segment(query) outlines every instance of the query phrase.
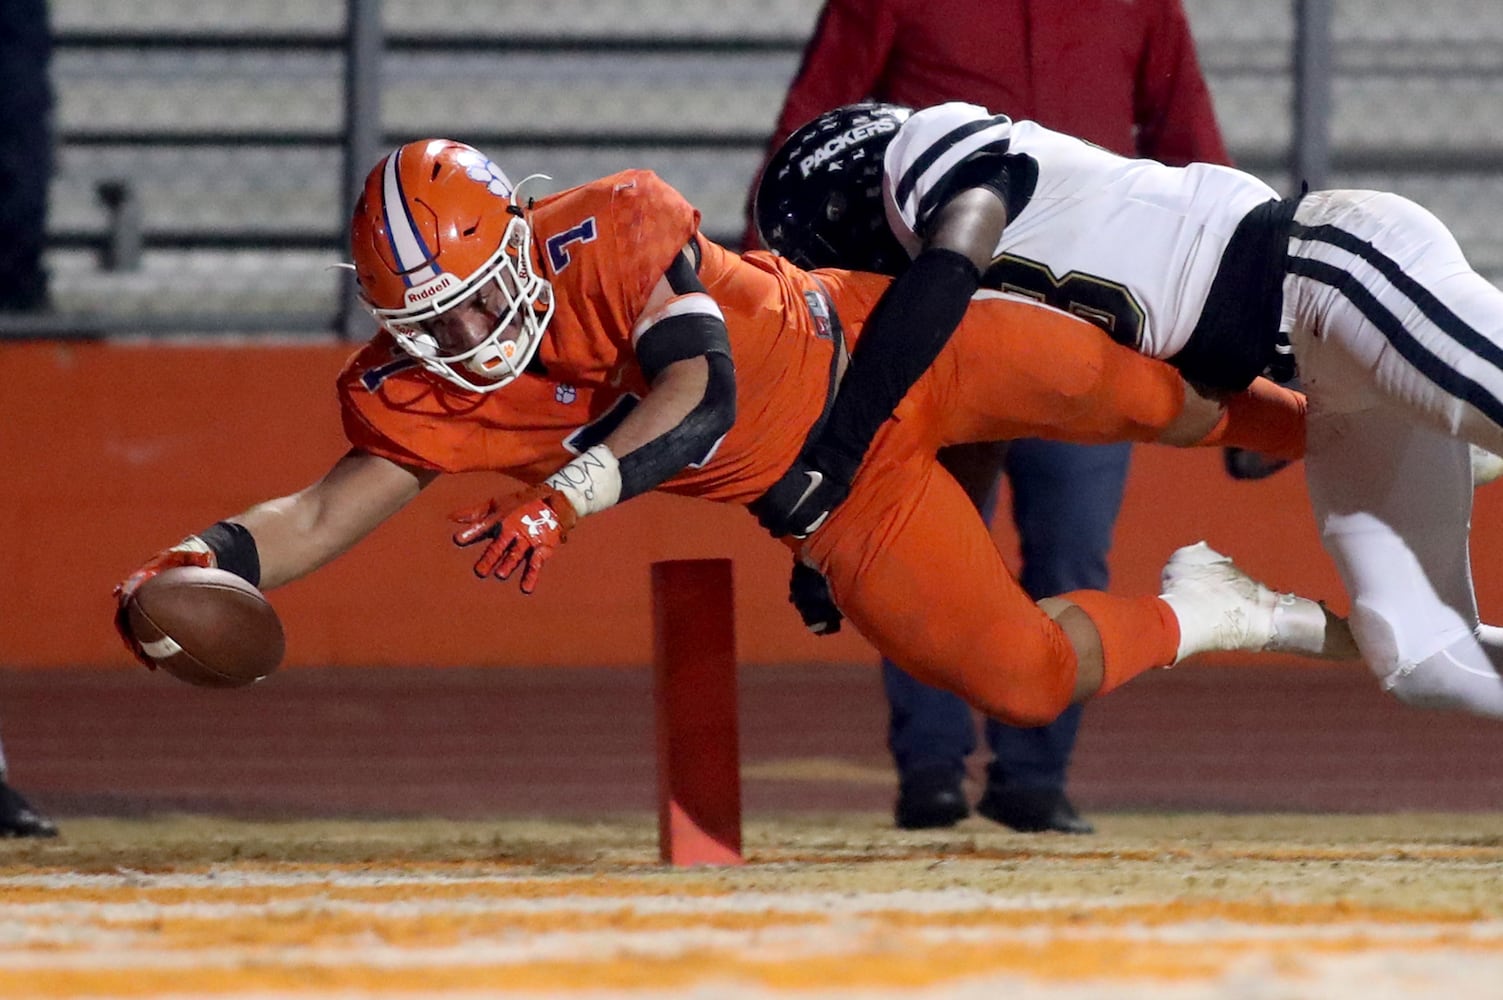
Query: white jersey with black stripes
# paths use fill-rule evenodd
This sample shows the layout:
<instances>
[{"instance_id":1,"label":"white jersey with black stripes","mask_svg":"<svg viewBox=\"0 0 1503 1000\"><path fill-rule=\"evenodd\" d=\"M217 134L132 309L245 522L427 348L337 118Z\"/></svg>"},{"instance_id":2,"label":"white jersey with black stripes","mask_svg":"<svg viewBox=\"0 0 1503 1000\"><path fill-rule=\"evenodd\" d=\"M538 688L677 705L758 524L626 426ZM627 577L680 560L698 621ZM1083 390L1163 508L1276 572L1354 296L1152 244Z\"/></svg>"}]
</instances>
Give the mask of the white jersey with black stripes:
<instances>
[{"instance_id":1,"label":"white jersey with black stripes","mask_svg":"<svg viewBox=\"0 0 1503 1000\"><path fill-rule=\"evenodd\" d=\"M1309 193L1295 205L1282 264L1281 317L1309 403L1306 474L1314 516L1350 598L1350 625L1364 659L1387 689L1409 704L1464 710L1503 720L1503 629L1481 623L1470 572L1468 541L1473 482L1467 442L1503 452L1503 292L1476 274L1442 221L1415 203L1391 193L1341 190ZM988 164L999 154L1012 214L997 248L999 259L1029 262L1014 269L1046 291L1040 297L1102 322L1083 307L1086 290L1115 286L1142 308L1143 327L1135 342L1114 329L1117 339L1155 357L1169 358L1186 343L1200 316L1223 251L1240 218L1275 193L1253 177L1225 167L1195 166L1181 170L1120 157L1029 122L1012 122L973 105L947 104L913 114L886 152L884 186L890 225L912 254L930 216L958 189L987 183ZM1243 313L1269 305L1260 296L1280 294L1279 286L1248 285L1215 307Z\"/></svg>"},{"instance_id":2,"label":"white jersey with black stripes","mask_svg":"<svg viewBox=\"0 0 1503 1000\"><path fill-rule=\"evenodd\" d=\"M1261 180L1235 169L1203 163L1175 169L1151 160L1126 158L1030 121L1014 121L973 104L949 103L915 112L900 129L885 152L884 198L890 226L910 254L917 254L928 219L959 182L975 181L970 168L979 160L1003 156L1013 191L1032 185L1020 210L1008 221L994 255L999 259L990 282L1076 313L1108 329L1115 339L1152 357L1169 358L1184 347L1199 318L1227 242L1248 210L1279 195Z\"/></svg>"}]
</instances>

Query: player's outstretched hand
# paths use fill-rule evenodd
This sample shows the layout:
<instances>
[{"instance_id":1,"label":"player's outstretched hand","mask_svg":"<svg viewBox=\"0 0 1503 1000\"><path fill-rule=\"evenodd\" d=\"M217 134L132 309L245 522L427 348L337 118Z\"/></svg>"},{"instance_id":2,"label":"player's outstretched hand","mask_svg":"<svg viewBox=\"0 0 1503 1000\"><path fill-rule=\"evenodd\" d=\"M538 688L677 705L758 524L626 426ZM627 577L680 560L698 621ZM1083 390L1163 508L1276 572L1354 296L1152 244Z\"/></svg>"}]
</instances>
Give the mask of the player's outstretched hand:
<instances>
[{"instance_id":1,"label":"player's outstretched hand","mask_svg":"<svg viewBox=\"0 0 1503 1000\"><path fill-rule=\"evenodd\" d=\"M113 593L117 605L114 620L116 630L127 648L136 659L149 669L156 669L156 665L144 651L129 627L126 606L131 595L144 583L167 569L186 566L212 568L216 566L216 559L212 550L198 536L190 536L171 548L159 552L114 588Z\"/></svg>"},{"instance_id":2,"label":"player's outstretched hand","mask_svg":"<svg viewBox=\"0 0 1503 1000\"><path fill-rule=\"evenodd\" d=\"M519 568L523 568L519 589L525 594L533 593L541 568L564 541L577 520L577 514L566 496L552 486L534 486L514 497L491 500L484 504L452 514L451 519L463 526L452 535L455 545L465 546L488 541L473 567L476 577L506 580Z\"/></svg>"},{"instance_id":3,"label":"player's outstretched hand","mask_svg":"<svg viewBox=\"0 0 1503 1000\"><path fill-rule=\"evenodd\" d=\"M799 613L806 627L816 635L831 635L840 632L843 615L835 603L825 578L819 571L796 559L794 563L790 581L789 600Z\"/></svg>"}]
</instances>

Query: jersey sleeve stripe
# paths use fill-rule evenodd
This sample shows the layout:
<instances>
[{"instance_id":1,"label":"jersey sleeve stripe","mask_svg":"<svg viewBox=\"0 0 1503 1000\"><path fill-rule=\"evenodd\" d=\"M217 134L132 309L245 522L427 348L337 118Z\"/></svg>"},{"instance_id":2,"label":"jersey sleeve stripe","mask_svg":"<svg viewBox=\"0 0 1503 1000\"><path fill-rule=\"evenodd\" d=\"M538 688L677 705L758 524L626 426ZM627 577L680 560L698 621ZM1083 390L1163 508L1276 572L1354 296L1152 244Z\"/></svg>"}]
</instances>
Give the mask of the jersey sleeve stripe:
<instances>
[{"instance_id":1,"label":"jersey sleeve stripe","mask_svg":"<svg viewBox=\"0 0 1503 1000\"><path fill-rule=\"evenodd\" d=\"M1006 116L1001 115L986 119L978 119L951 130L933 142L918 156L904 173L895 189L895 200L906 214L911 214L912 207L909 203L921 182L927 187L939 186L945 175L963 160L979 152L1004 154L1009 150L1011 122Z\"/></svg>"}]
</instances>

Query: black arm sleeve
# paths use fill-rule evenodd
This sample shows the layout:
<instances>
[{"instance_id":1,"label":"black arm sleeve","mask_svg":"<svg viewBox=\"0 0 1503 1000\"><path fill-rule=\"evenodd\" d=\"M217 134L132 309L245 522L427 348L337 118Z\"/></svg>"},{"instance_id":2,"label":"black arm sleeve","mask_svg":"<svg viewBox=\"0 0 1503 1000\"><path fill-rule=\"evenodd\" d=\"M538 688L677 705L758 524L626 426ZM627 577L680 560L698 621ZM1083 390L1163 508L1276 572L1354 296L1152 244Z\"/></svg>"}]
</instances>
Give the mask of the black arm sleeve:
<instances>
[{"instance_id":1,"label":"black arm sleeve","mask_svg":"<svg viewBox=\"0 0 1503 1000\"><path fill-rule=\"evenodd\" d=\"M863 459L873 437L911 387L931 365L965 315L972 296L979 287L980 273L972 261L960 252L937 248L923 251L891 285L873 311L858 342L824 428L809 448L808 459L818 468L849 482Z\"/></svg>"},{"instance_id":2,"label":"black arm sleeve","mask_svg":"<svg viewBox=\"0 0 1503 1000\"><path fill-rule=\"evenodd\" d=\"M721 318L703 313L688 313L670 317L658 322L638 339L636 354L639 366L649 381L656 378L669 364L692 357L717 353L729 356L730 352L727 327Z\"/></svg>"},{"instance_id":3,"label":"black arm sleeve","mask_svg":"<svg viewBox=\"0 0 1503 1000\"><path fill-rule=\"evenodd\" d=\"M728 353L717 350L703 355L709 365L708 379L703 398L678 425L644 445L619 458L619 469L622 481L619 501L650 491L689 465L701 464L709 457L720 440L731 428L736 415L736 386L734 366Z\"/></svg>"},{"instance_id":4,"label":"black arm sleeve","mask_svg":"<svg viewBox=\"0 0 1503 1000\"><path fill-rule=\"evenodd\" d=\"M639 366L650 381L675 362L703 356L709 366L704 396L676 427L618 459L622 484L618 503L653 489L689 465L704 463L734 422L736 411L736 381L727 328L721 316L702 312L688 312L661 320L638 336L635 349ZM664 274L671 290L678 295L707 292L697 273L700 249L693 239Z\"/></svg>"}]
</instances>

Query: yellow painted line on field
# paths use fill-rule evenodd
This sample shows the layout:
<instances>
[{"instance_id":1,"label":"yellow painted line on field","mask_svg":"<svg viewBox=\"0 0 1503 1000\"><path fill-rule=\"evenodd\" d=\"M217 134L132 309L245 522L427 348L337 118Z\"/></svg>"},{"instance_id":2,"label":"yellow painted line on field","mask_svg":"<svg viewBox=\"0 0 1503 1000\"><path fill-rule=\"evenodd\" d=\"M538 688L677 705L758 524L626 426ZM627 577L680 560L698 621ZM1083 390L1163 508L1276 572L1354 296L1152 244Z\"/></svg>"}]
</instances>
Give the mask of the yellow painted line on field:
<instances>
[{"instance_id":1,"label":"yellow painted line on field","mask_svg":"<svg viewBox=\"0 0 1503 1000\"><path fill-rule=\"evenodd\" d=\"M989 937L1008 947L1043 940L1107 941L1128 936L1146 940L1189 927L1198 939L1249 938L1297 940L1378 933L1404 947L1417 929L1421 937L1449 930L1471 932L1474 945L1503 950L1503 926L1470 912L1389 908L1344 903L1294 904L1276 900L1073 903L998 906L959 894L946 903L944 894L783 895L744 893L719 905L672 900L644 908L656 898L522 900L452 899L438 905L393 894L383 903L361 901L342 905L324 897L269 903L109 904L93 911L72 901L0 912L0 930L24 920L32 956L45 949L64 963L69 955L87 954L105 961L104 948L120 949L120 961L133 963L148 953L176 963L170 956L229 949L296 959L296 951L360 948L361 942L376 941L393 954L555 937L548 947L599 956L600 950L693 951L707 940L790 943L786 931L827 929L822 936L799 938L798 943L843 952L867 950L867 937ZM542 957L542 945L529 953L512 951L510 962Z\"/></svg>"},{"instance_id":2,"label":"yellow painted line on field","mask_svg":"<svg viewBox=\"0 0 1503 1000\"><path fill-rule=\"evenodd\" d=\"M615 935L684 931L749 931L827 923L827 917L806 913L713 912L709 913L640 913L625 909L601 912L476 913L373 918L368 914L332 914L315 910L293 914L278 914L255 920L224 920L165 917L131 921L112 921L104 925L109 930L149 934L151 947L188 950L227 946L296 947L342 946L361 939L378 938L384 945L401 948L429 948L457 945L471 940L546 934L592 934L604 932Z\"/></svg>"},{"instance_id":3,"label":"yellow painted line on field","mask_svg":"<svg viewBox=\"0 0 1503 1000\"><path fill-rule=\"evenodd\" d=\"M1359 954L1393 946L1358 933L1343 939L1311 942L1286 941L1204 942L1103 941L997 945L950 941L929 945L907 939L890 942L889 949L859 956L833 955L782 961L759 961L712 948L669 958L638 956L595 962L543 962L501 965L441 963L401 967L257 961L231 968L175 969L30 969L20 973L0 970L0 996L54 997L99 994L134 997L165 993L203 996L244 991L268 991L313 995L333 991L432 993L449 990L511 990L553 995L595 990L681 991L706 982L737 983L776 990L916 988L981 977L1008 977L1061 983L1145 981L1177 982L1210 980L1251 957L1274 965L1286 975L1296 975L1323 957ZM1465 955L1476 946L1447 933L1407 943L1403 951Z\"/></svg>"},{"instance_id":4,"label":"yellow painted line on field","mask_svg":"<svg viewBox=\"0 0 1503 1000\"><path fill-rule=\"evenodd\" d=\"M743 931L829 923L833 919L866 921L898 930L946 931L964 929L1064 932L1164 927L1221 922L1244 928L1309 928L1354 925L1401 927L1466 926L1484 919L1477 913L1371 907L1348 904L1290 904L1273 901L1192 901L1160 904L1070 905L998 908L963 906L953 909L905 909L877 898L853 906L826 910L802 905L798 897L768 895L762 908L642 912L626 899L607 909L570 909L567 905L543 910L399 911L400 901L391 900L392 913L370 908L340 911L319 901L301 910L263 908L206 915L169 909L130 917L77 915L47 921L29 917L35 924L54 923L139 935L153 947L190 949L229 945L316 946L374 934L389 946L428 947L472 939L521 934L703 930Z\"/></svg>"}]
</instances>

